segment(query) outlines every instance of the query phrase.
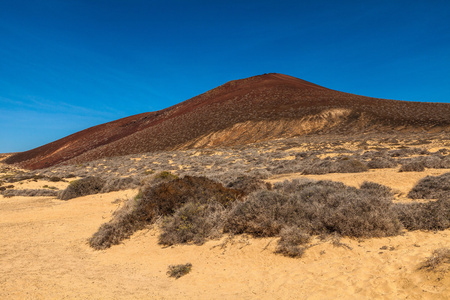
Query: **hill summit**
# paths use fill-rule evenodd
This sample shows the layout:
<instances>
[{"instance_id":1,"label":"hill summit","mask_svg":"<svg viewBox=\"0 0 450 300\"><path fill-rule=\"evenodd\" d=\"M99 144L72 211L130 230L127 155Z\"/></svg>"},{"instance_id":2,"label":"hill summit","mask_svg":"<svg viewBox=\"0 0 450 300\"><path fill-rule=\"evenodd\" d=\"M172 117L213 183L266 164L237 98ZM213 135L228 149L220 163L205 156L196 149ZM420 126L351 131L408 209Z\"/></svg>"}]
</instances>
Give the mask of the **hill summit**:
<instances>
[{"instance_id":1,"label":"hill summit","mask_svg":"<svg viewBox=\"0 0 450 300\"><path fill-rule=\"evenodd\" d=\"M79 163L108 157L163 150L234 146L274 139L310 134L334 133L347 135L365 132L418 131L450 131L450 104L412 102L378 99L336 91L287 75L272 73L229 82L195 97L163 110L135 115L89 128L37 148L11 156L5 162L18 164L23 168L38 169L52 166L61 163Z\"/></svg>"}]
</instances>

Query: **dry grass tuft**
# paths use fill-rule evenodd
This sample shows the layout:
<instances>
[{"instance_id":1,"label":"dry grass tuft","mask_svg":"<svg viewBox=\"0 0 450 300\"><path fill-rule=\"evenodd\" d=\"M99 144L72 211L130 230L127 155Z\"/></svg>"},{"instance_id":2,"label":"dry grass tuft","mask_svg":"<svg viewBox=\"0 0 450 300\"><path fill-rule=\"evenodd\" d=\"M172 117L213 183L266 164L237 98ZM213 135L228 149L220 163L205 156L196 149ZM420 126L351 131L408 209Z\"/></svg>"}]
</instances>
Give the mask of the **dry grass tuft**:
<instances>
[{"instance_id":1,"label":"dry grass tuft","mask_svg":"<svg viewBox=\"0 0 450 300\"><path fill-rule=\"evenodd\" d=\"M311 236L307 233L299 228L300 227L292 226L290 227L286 227L281 230L280 234L280 238L275 252L289 257L301 257L306 249L299 246L306 244L311 240Z\"/></svg>"},{"instance_id":2,"label":"dry grass tuft","mask_svg":"<svg viewBox=\"0 0 450 300\"><path fill-rule=\"evenodd\" d=\"M442 269L444 265L449 265L450 267L450 248L446 247L445 248L441 248L433 251L432 256L426 259L426 261L418 268L420 269L424 269L428 271L446 271L449 269L447 268Z\"/></svg>"},{"instance_id":3,"label":"dry grass tuft","mask_svg":"<svg viewBox=\"0 0 450 300\"><path fill-rule=\"evenodd\" d=\"M168 268L167 274L171 277L173 277L177 279L189 273L192 269L192 264L190 263L185 263L187 264L171 265Z\"/></svg>"}]
</instances>

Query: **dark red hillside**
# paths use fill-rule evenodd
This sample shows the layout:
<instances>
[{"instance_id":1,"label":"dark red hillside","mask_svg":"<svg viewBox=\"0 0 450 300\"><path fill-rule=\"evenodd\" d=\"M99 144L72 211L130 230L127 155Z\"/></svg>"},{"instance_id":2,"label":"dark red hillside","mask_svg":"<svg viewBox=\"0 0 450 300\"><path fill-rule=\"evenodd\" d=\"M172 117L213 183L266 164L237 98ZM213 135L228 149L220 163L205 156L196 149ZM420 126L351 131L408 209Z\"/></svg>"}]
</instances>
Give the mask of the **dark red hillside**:
<instances>
[{"instance_id":1,"label":"dark red hillside","mask_svg":"<svg viewBox=\"0 0 450 300\"><path fill-rule=\"evenodd\" d=\"M93 127L32 150L16 154L7 159L6 163L18 163L23 167L33 169L43 168L64 162L71 163L78 163L106 157L160 150L198 148L244 144L282 137L326 132L342 134L371 131L414 130L450 130L450 104L409 102L370 98L331 90L297 78L280 74L267 74L233 81L176 105L160 111L140 114Z\"/></svg>"}]
</instances>

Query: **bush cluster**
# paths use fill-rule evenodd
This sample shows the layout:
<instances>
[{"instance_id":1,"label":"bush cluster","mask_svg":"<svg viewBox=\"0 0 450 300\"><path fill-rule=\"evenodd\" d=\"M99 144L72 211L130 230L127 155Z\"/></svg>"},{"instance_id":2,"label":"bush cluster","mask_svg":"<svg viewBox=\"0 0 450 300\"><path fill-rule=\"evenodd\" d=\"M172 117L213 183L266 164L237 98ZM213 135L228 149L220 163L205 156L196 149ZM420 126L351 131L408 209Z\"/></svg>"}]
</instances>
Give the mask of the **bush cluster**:
<instances>
[{"instance_id":1,"label":"bush cluster","mask_svg":"<svg viewBox=\"0 0 450 300\"><path fill-rule=\"evenodd\" d=\"M303 170L303 174L317 174L338 173L355 173L364 172L370 169L365 163L360 161L356 159L342 159L337 161L325 160L314 163Z\"/></svg>"},{"instance_id":2,"label":"bush cluster","mask_svg":"<svg viewBox=\"0 0 450 300\"><path fill-rule=\"evenodd\" d=\"M402 227L393 209L392 194L386 192L386 188L376 184L365 184L363 188L358 189L346 186L341 183L328 181L308 182L292 181L276 186L274 191L260 191L250 194L244 202L236 203L230 213L224 227L225 231L237 234L248 233L258 237L277 236L284 227L296 226L311 234L335 233L346 236L357 237L374 237L389 236L398 234Z\"/></svg>"},{"instance_id":3,"label":"bush cluster","mask_svg":"<svg viewBox=\"0 0 450 300\"><path fill-rule=\"evenodd\" d=\"M210 215L224 208L228 207L237 199L243 197L243 192L233 189L226 188L219 183L204 177L187 176L154 186L148 185L142 189L132 203L127 205L109 222L102 225L89 242L92 247L98 249L104 249L118 243L146 225L154 223L157 218L166 217L163 227L163 234L160 241L164 244L169 244L183 242L199 242L209 235L211 228L210 224L214 222ZM202 216L206 218L206 212L208 212L207 220L212 222L201 223ZM173 230L178 234L173 236Z\"/></svg>"},{"instance_id":4,"label":"bush cluster","mask_svg":"<svg viewBox=\"0 0 450 300\"><path fill-rule=\"evenodd\" d=\"M300 257L307 248L311 235L327 235L363 238L399 235L404 228L411 230L442 230L450 227L450 198L442 196L439 200L422 203L393 203L393 194L391 188L372 182L365 182L358 188L350 187L338 182L326 181L316 181L308 179L289 181L276 184L270 189L257 180L249 178L240 178L233 184L229 183L230 188L205 177L186 176L155 185L146 185L134 199L128 201L125 206L114 215L111 221L102 225L89 242L94 249L104 249L120 242L138 230L161 219L159 242L165 245L184 243L193 243L200 244L208 239L220 237L223 232L235 234L249 234L256 237L280 237L275 252L292 257Z\"/></svg>"},{"instance_id":5,"label":"bush cluster","mask_svg":"<svg viewBox=\"0 0 450 300\"><path fill-rule=\"evenodd\" d=\"M408 197L414 199L435 199L443 197L450 195L450 172L437 176L427 176L419 181L412 189L408 194Z\"/></svg>"},{"instance_id":6,"label":"bush cluster","mask_svg":"<svg viewBox=\"0 0 450 300\"><path fill-rule=\"evenodd\" d=\"M62 200L68 200L74 198L83 196L88 195L100 193L103 188L105 184L105 181L98 177L91 176L77 180L71 182L67 188L58 194L58 198Z\"/></svg>"},{"instance_id":7,"label":"bush cluster","mask_svg":"<svg viewBox=\"0 0 450 300\"><path fill-rule=\"evenodd\" d=\"M424 203L419 203L397 204L396 207L396 211L399 219L406 229L411 230L444 230L450 227L450 197L438 199L437 201L431 201Z\"/></svg>"},{"instance_id":8,"label":"bush cluster","mask_svg":"<svg viewBox=\"0 0 450 300\"><path fill-rule=\"evenodd\" d=\"M1 192L1 194L5 197L23 196L30 197L52 197L57 196L58 192L58 191L53 190L49 189L8 189Z\"/></svg>"}]
</instances>

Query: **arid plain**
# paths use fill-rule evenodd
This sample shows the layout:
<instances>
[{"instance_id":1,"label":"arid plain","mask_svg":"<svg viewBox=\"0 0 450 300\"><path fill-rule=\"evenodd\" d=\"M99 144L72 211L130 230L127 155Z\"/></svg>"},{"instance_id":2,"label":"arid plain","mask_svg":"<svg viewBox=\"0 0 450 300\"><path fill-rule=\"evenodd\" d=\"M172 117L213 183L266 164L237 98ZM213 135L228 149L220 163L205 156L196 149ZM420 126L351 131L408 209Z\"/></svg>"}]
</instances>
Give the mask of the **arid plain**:
<instances>
[{"instance_id":1,"label":"arid plain","mask_svg":"<svg viewBox=\"0 0 450 300\"><path fill-rule=\"evenodd\" d=\"M165 170L181 178L185 176L206 176L226 186L243 175L276 185L287 180L331 180L358 188L367 180L390 188L394 204L429 203L437 199L413 199L407 195L425 176L439 177L450 172L450 140L447 133L438 133L365 134L349 137L335 135L307 136L225 148L162 151L108 158L85 163L58 166L32 171L22 170L11 165L1 164L2 195L0 199L0 299L337 299L448 299L450 295L450 264L448 256L430 267L430 260L437 249L448 249L450 242L450 229L416 230L403 227L399 233L381 237L349 237L344 234L313 234L303 246L301 255L292 257L277 253L280 235L260 237L247 233L221 232L200 242L161 244L161 220L136 231L129 237L100 251L91 247L90 241L101 225L110 221L122 207L134 199L141 187ZM75 180L92 176L104 178L107 188L88 195L61 201L57 196ZM168 266L192 263L192 271L178 279L168 276ZM444 186L442 199L448 196Z\"/></svg>"}]
</instances>

